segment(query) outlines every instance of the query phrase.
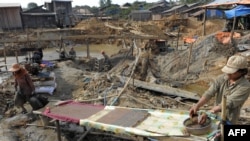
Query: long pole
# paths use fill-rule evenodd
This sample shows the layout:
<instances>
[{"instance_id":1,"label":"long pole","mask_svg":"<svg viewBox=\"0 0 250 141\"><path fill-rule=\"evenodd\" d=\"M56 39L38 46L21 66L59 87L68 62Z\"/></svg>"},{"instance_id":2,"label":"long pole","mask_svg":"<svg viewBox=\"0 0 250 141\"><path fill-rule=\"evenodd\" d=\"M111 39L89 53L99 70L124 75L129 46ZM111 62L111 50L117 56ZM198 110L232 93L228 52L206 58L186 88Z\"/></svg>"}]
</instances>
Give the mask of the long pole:
<instances>
[{"instance_id":1,"label":"long pole","mask_svg":"<svg viewBox=\"0 0 250 141\"><path fill-rule=\"evenodd\" d=\"M221 115L222 119L221 128L221 141L224 141L224 121L226 121L226 99L227 101L226 95L223 95L222 100L221 107L222 105Z\"/></svg>"},{"instance_id":2,"label":"long pole","mask_svg":"<svg viewBox=\"0 0 250 141\"><path fill-rule=\"evenodd\" d=\"M90 40L86 39L87 52L87 58L90 58L90 54L89 45L89 41Z\"/></svg>"},{"instance_id":3,"label":"long pole","mask_svg":"<svg viewBox=\"0 0 250 141\"><path fill-rule=\"evenodd\" d=\"M178 27L178 32L177 39L177 43L176 50L178 50L179 37L180 31L180 27Z\"/></svg>"},{"instance_id":4,"label":"long pole","mask_svg":"<svg viewBox=\"0 0 250 141\"><path fill-rule=\"evenodd\" d=\"M233 23L233 27L232 27L230 35L230 40L232 44L233 39L234 29L235 29L236 17L234 17Z\"/></svg>"},{"instance_id":5,"label":"long pole","mask_svg":"<svg viewBox=\"0 0 250 141\"><path fill-rule=\"evenodd\" d=\"M7 63L6 52L6 48L4 46L4 59L6 71L8 70L7 67Z\"/></svg>"},{"instance_id":6,"label":"long pole","mask_svg":"<svg viewBox=\"0 0 250 141\"><path fill-rule=\"evenodd\" d=\"M206 27L205 29L206 25L206 18L207 8L203 9L206 11L204 11L203 20L203 36L207 35L206 34Z\"/></svg>"},{"instance_id":7,"label":"long pole","mask_svg":"<svg viewBox=\"0 0 250 141\"><path fill-rule=\"evenodd\" d=\"M191 60L192 52L193 44L195 43L192 43L189 50L189 54L187 68L187 75L189 72L190 60Z\"/></svg>"}]
</instances>

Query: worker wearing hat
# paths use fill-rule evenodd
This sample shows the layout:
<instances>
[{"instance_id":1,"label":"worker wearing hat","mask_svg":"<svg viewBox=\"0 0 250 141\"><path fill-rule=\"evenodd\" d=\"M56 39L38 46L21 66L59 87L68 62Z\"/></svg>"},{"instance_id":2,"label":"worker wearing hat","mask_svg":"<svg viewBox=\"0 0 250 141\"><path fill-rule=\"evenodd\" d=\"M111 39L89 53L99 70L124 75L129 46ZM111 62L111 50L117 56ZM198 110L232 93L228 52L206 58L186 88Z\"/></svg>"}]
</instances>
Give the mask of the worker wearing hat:
<instances>
[{"instance_id":1,"label":"worker wearing hat","mask_svg":"<svg viewBox=\"0 0 250 141\"><path fill-rule=\"evenodd\" d=\"M221 112L222 108L221 103L223 95L226 95L227 99L226 106L226 115L227 121L228 121L232 124L237 124L238 118L239 120L240 112L241 108L249 96L250 92L250 82L244 77L248 72L247 61L246 57L238 55L234 55L229 58L226 65L222 68L222 72L224 72L225 73L219 76L218 76L201 98L190 110L190 115L191 117L204 105L213 97L215 97L215 106L212 107L209 112L214 113L216 113ZM207 118L205 114L204 116L201 117L200 123L204 123Z\"/></svg>"},{"instance_id":2,"label":"worker wearing hat","mask_svg":"<svg viewBox=\"0 0 250 141\"><path fill-rule=\"evenodd\" d=\"M15 88L16 92L14 100L15 106L23 108L21 113L27 113L27 111L24 106L24 105L28 100L29 102L30 97L31 97L35 90L35 88L31 78L27 71L20 65L16 63L12 65L12 67L8 70L11 71L13 73L15 80Z\"/></svg>"}]
</instances>

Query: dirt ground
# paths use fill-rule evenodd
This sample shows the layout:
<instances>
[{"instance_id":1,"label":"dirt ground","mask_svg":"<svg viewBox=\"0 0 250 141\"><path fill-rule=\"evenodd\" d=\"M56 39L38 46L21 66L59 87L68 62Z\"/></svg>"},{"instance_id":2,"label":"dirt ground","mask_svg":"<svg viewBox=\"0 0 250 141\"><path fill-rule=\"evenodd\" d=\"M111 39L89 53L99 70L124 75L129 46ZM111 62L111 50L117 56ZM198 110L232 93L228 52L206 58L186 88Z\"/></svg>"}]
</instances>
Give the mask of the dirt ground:
<instances>
[{"instance_id":1,"label":"dirt ground","mask_svg":"<svg viewBox=\"0 0 250 141\"><path fill-rule=\"evenodd\" d=\"M137 48L133 45L133 41L129 40L124 40L125 46L122 40L93 40L91 45L91 58L87 58L85 45L74 42L69 45L65 45L67 49L72 46L77 50L77 58L74 60L56 61L56 66L53 70L56 75L57 88L53 95L48 95L50 101L72 99L80 102L105 105L110 105L135 108L156 109L164 109L168 108L173 109L188 110L195 101L191 100L187 100L177 97L171 96L150 90L135 87L131 85L124 87L126 82L122 77L130 77L131 73L134 73L133 77L137 79L142 79L143 57L150 51L144 49L145 41L135 40ZM205 90L209 87L209 83L217 76L222 73L220 70L226 62L227 57L237 52L232 51L230 46L226 46L216 42L214 33L223 29L224 20L209 20L206 25L207 31L207 36L201 38L202 28L202 23L190 18L187 26L182 28L182 37L189 37L198 36L197 40L193 45L188 43L188 47L184 46L181 40L179 45L187 49L176 49L172 43L165 53L150 54L149 58L153 63L145 71L144 81L161 85L166 85L191 92L196 93L201 96ZM20 140L25 141L39 140L44 141L53 141L57 139L55 128L53 124L47 127L39 127L41 121L37 115L21 115L18 113L20 109L16 109L12 107L8 107L8 109L1 109L4 111L0 126L0 140L11 141L16 141ZM120 34L130 32L142 35L154 35L165 36L164 31L170 31L171 26L164 21L160 21L144 23L131 23L122 21L106 24L93 20L83 21L74 28L80 29L89 34ZM138 140L130 137L122 136L117 137L112 134L104 133L97 130L86 136L85 140L122 140ZM66 123L62 123L62 128L68 130L63 132L63 141L69 141L76 140L81 135L76 132L82 132L82 128L75 125L69 125ZM94 60L99 59L102 63L103 57L100 53L103 49L109 56L113 67L107 71L98 71L94 70ZM4 95L1 99L11 99L13 90L11 84L12 78L4 84ZM51 59L58 55L55 51L56 48L45 48L44 53L45 59ZM242 119L241 123L249 124L248 119ZM111 96L106 99L101 99L105 95ZM120 94L120 97L117 101L114 97ZM159 139L160 140L172 140L168 138ZM27 107L30 111L31 107L27 103ZM150 140L147 138L139 138L142 140ZM211 106L212 102L205 106L207 107ZM132 53L131 49L132 45L134 49ZM177 138L173 140L185 140ZM248 34L244 34L243 39ZM169 42L173 42L171 38ZM2 103L7 103L3 100ZM137 62L135 60L139 57Z\"/></svg>"}]
</instances>

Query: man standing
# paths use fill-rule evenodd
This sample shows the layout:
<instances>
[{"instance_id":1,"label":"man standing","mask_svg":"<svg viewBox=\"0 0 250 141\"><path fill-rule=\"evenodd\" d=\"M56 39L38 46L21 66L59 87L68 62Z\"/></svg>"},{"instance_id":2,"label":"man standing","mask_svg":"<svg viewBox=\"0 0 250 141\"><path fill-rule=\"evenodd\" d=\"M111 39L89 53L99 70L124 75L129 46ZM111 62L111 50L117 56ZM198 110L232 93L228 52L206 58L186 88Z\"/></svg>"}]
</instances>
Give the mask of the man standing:
<instances>
[{"instance_id":1,"label":"man standing","mask_svg":"<svg viewBox=\"0 0 250 141\"><path fill-rule=\"evenodd\" d=\"M247 60L245 57L237 55L233 56L231 56L228 60L226 65L222 68L222 72L226 73L225 74L218 76L218 78L214 81L210 87L204 94L195 106L193 106L190 110L190 116L192 117L199 109L201 107L205 104L213 97L215 97L215 106L213 106L210 110L211 113L217 113L222 111L222 108L221 103L223 95L227 96L226 107L226 119L232 124L237 124L238 118L239 120L240 112L241 108L249 96L250 92L250 83L244 76L248 73ZM201 117L200 124L204 123L208 115L204 114Z\"/></svg>"},{"instance_id":2,"label":"man standing","mask_svg":"<svg viewBox=\"0 0 250 141\"><path fill-rule=\"evenodd\" d=\"M24 105L27 101L30 102L30 99L33 94L34 94L35 88L35 87L30 76L26 70L18 64L13 64L11 68L8 70L11 71L13 73L15 80L15 88L16 92L14 100L15 106L20 107L22 108L22 112L20 112L24 114L28 112L27 111L24 106Z\"/></svg>"}]
</instances>

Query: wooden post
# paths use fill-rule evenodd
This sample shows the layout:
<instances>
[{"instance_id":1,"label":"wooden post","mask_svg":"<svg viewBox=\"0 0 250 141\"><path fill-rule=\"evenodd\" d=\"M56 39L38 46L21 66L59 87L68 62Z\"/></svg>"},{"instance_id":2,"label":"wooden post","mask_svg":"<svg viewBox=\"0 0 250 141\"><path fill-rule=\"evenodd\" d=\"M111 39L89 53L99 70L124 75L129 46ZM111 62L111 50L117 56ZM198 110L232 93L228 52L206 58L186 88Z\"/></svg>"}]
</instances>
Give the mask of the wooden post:
<instances>
[{"instance_id":1,"label":"wooden post","mask_svg":"<svg viewBox=\"0 0 250 141\"><path fill-rule=\"evenodd\" d=\"M187 75L189 72L190 60L191 60L192 52L193 44L195 43L192 43L189 49L189 54L187 66Z\"/></svg>"},{"instance_id":2,"label":"wooden post","mask_svg":"<svg viewBox=\"0 0 250 141\"><path fill-rule=\"evenodd\" d=\"M7 67L7 63L6 52L6 48L4 46L4 53L3 51L4 55L4 59L6 71L8 70Z\"/></svg>"},{"instance_id":3,"label":"wooden post","mask_svg":"<svg viewBox=\"0 0 250 141\"><path fill-rule=\"evenodd\" d=\"M61 53L61 49L63 48L63 40L61 36L60 37L60 51Z\"/></svg>"},{"instance_id":4,"label":"wooden post","mask_svg":"<svg viewBox=\"0 0 250 141\"><path fill-rule=\"evenodd\" d=\"M37 45L39 49L41 46L40 36L40 32L38 30L37 35Z\"/></svg>"},{"instance_id":5,"label":"wooden post","mask_svg":"<svg viewBox=\"0 0 250 141\"><path fill-rule=\"evenodd\" d=\"M206 27L205 29L206 23L206 18L207 8L203 9L206 11L204 11L203 22L203 36L207 35L206 34Z\"/></svg>"},{"instance_id":6,"label":"wooden post","mask_svg":"<svg viewBox=\"0 0 250 141\"><path fill-rule=\"evenodd\" d=\"M231 44L233 40L234 28L235 30L236 17L234 17L232 30L231 29L230 38Z\"/></svg>"},{"instance_id":7,"label":"wooden post","mask_svg":"<svg viewBox=\"0 0 250 141\"><path fill-rule=\"evenodd\" d=\"M178 43L179 39L180 27L178 29L177 42L176 50L178 51Z\"/></svg>"},{"instance_id":8,"label":"wooden post","mask_svg":"<svg viewBox=\"0 0 250 141\"><path fill-rule=\"evenodd\" d=\"M224 123L226 120L226 102L227 98L226 95L223 95L222 98L221 107L222 105L221 112L221 116L222 120L221 127L221 141L224 141Z\"/></svg>"},{"instance_id":9,"label":"wooden post","mask_svg":"<svg viewBox=\"0 0 250 141\"><path fill-rule=\"evenodd\" d=\"M58 141L61 141L61 132L59 122L59 120L56 120L56 124L57 132L57 137Z\"/></svg>"},{"instance_id":10,"label":"wooden post","mask_svg":"<svg viewBox=\"0 0 250 141\"><path fill-rule=\"evenodd\" d=\"M16 63L19 63L18 57L18 53L16 49L15 51Z\"/></svg>"},{"instance_id":11,"label":"wooden post","mask_svg":"<svg viewBox=\"0 0 250 141\"><path fill-rule=\"evenodd\" d=\"M134 44L132 44L132 55L133 57L134 49ZM133 41L132 40L132 42L133 42Z\"/></svg>"},{"instance_id":12,"label":"wooden post","mask_svg":"<svg viewBox=\"0 0 250 141\"><path fill-rule=\"evenodd\" d=\"M87 52L87 58L90 58L90 54L89 45L89 41L90 40L86 39Z\"/></svg>"}]
</instances>

